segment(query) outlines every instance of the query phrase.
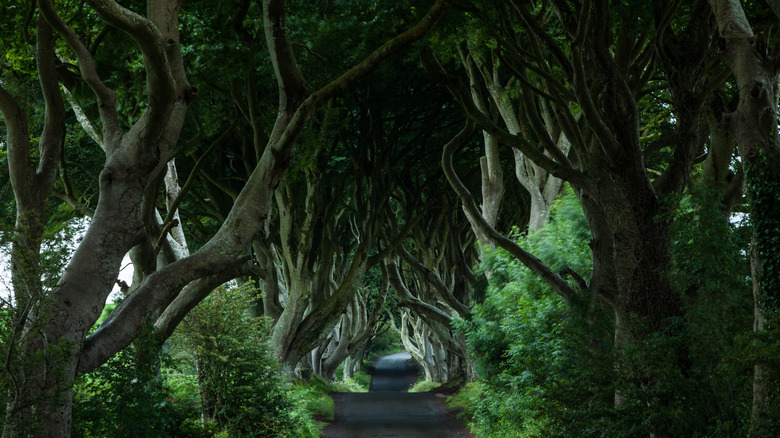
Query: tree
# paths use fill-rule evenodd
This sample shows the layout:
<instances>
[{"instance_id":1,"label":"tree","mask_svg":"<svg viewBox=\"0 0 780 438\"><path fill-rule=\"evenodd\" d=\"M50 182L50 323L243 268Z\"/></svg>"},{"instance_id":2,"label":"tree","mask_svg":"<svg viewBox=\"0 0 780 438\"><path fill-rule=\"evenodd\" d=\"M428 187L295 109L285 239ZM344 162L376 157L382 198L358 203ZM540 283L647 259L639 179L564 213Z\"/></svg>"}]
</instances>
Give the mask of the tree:
<instances>
[{"instance_id":1,"label":"tree","mask_svg":"<svg viewBox=\"0 0 780 438\"><path fill-rule=\"evenodd\" d=\"M285 1L267 0L262 3L265 38L278 87L278 110L269 139L219 230L200 249L185 257L143 273L142 280L95 333L87 337L87 331L97 319L114 282L123 256L135 246L153 256L155 244L168 225L155 222L155 198L169 161L176 155L178 142L188 109L201 90L190 84L182 58L180 24L181 2L149 1L145 13L112 2L90 1L88 6L101 17L95 24L114 27L128 35L141 55L145 92L141 101L135 102L141 113L125 127L119 117L117 92L102 77L101 66L71 19L65 20L51 1L42 0L37 3L40 76L44 93L51 103L45 112L49 122L46 132L54 140L44 148L44 167L52 166L49 153L57 152L57 125L62 117L51 37L55 31L70 50L66 56L79 70L79 76L94 93L107 157L99 181L100 192L92 222L59 281L35 311L22 320L29 334L13 353L17 357L36 357L35 365L19 372L18 388L29 388L29 392L11 390L11 401L6 410L4 436L20 435L22 424L40 423L39 436L70 436L71 392L67 387L75 376L91 371L134 340L153 315L161 315L164 333L177 323L201 295L240 273L247 249L268 218L273 193L289 167L295 142L316 110L361 79L390 56L426 35L449 5L448 1L436 1L417 25L391 39L346 72L310 93L298 65L286 24ZM42 203L48 196L48 185L27 186L28 141L21 112L4 89L2 97L3 116L10 129L7 146L19 157L9 161L19 192L17 199L25 220L33 219L22 187L31 187ZM36 240L36 234L20 227L17 231L28 240ZM22 251L15 251L13 262L23 268ZM29 298L15 281L21 303ZM45 365L51 361L61 366L53 370ZM57 338L57 349L47 342ZM54 170L44 176L53 178Z\"/></svg>"},{"instance_id":2,"label":"tree","mask_svg":"<svg viewBox=\"0 0 780 438\"><path fill-rule=\"evenodd\" d=\"M440 174L428 176L420 186L410 182L405 190L407 197L418 196L421 202L418 210L414 213L417 223L403 244L398 246L382 264L383 275L395 291L400 312L396 329L400 335L406 349L423 368L426 379L442 382L458 377L466 377L470 374L464 341L450 326L455 318L467 318L474 302L472 265L476 262L475 240L469 233L469 222L459 209L453 195L442 196L444 182Z\"/></svg>"},{"instance_id":3,"label":"tree","mask_svg":"<svg viewBox=\"0 0 780 438\"><path fill-rule=\"evenodd\" d=\"M516 76L525 108L548 107L548 112L572 146L567 156L540 118L531 117L534 111L527 111L530 136L519 135L499 125L475 103L470 92L460 81L447 74L430 50L424 54L423 63L435 79L445 84L470 119L466 127L445 147L442 162L448 177L472 217L478 218L479 227L497 246L502 247L548 283L572 308L604 303L614 314L614 337L617 353L626 352L665 330L666 321L682 316L682 298L673 290L665 274L670 266L668 196L681 193L689 182L693 163L704 145L699 128L705 102L722 80L710 49L714 27L707 22L708 6L702 1L683 8L680 2L660 2L643 8L604 1L576 3L545 1L539 2L487 2L476 13L498 46L502 65ZM579 197L592 237L593 270L588 280L576 272L572 284L531 254L495 230L481 217L471 194L459 180L450 163L455 152L469 140L475 122L504 145L517 150L552 175L570 183ZM640 133L644 121L638 103L655 99L652 90L656 82L669 91L674 118L673 141L666 144L667 158L658 174L646 168L657 146L645 144ZM661 389L663 378L640 364L632 377L614 393L617 406L627 402L625 395L630 388L653 386L659 390L652 403L662 406L670 401ZM670 361L684 374L687 360L684 350L671 355ZM659 437L669 434L661 422L650 427Z\"/></svg>"},{"instance_id":4,"label":"tree","mask_svg":"<svg viewBox=\"0 0 780 438\"><path fill-rule=\"evenodd\" d=\"M709 2L716 18L720 34L719 49L736 79L739 92L739 103L735 112L723 113L720 122L734 135L745 171L753 234L751 246L751 274L753 281L755 331L760 332L768 329L775 330L780 287L780 240L777 236L780 232L780 187L777 182L780 171L780 139L777 122L778 94L778 60L769 53L766 33L755 34L741 3L732 1L713 1ZM775 417L778 411L772 409L772 401L778 399L777 374L763 362L755 366L752 422L750 435L758 437L775 435L780 428ZM777 3L772 3L775 15L769 14L772 23L780 16Z\"/></svg>"}]
</instances>

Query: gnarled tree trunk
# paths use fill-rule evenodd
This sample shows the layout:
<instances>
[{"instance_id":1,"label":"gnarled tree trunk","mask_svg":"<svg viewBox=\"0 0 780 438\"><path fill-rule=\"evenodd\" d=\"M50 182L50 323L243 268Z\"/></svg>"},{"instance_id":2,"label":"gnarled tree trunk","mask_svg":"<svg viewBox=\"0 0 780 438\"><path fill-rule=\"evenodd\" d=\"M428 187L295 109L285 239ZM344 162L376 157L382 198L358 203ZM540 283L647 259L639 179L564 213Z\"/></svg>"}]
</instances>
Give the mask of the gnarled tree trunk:
<instances>
[{"instance_id":1,"label":"gnarled tree trunk","mask_svg":"<svg viewBox=\"0 0 780 438\"><path fill-rule=\"evenodd\" d=\"M736 112L723 114L721 122L735 136L745 173L753 233L750 254L754 301L754 331L764 331L768 315L777 315L780 301L780 241L777 237L780 229L780 145L777 123L778 91L778 63L776 57L771 57L766 46L766 36L754 34L740 2L731 0L709 0L717 21L720 34L719 47L737 81L739 89L739 103ZM769 402L780 397L780 389L774 386L766 364L760 363L755 366L750 437L767 437L777 435L778 430L773 430L771 425L778 411Z\"/></svg>"}]
</instances>

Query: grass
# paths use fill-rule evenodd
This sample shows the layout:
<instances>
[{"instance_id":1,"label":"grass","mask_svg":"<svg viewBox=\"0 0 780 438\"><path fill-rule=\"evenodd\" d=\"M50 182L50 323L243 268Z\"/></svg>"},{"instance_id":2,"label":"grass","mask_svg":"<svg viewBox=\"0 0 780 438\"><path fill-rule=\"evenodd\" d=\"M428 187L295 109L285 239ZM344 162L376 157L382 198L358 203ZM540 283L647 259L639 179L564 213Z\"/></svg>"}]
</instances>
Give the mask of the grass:
<instances>
[{"instance_id":1,"label":"grass","mask_svg":"<svg viewBox=\"0 0 780 438\"><path fill-rule=\"evenodd\" d=\"M359 391L363 392L367 391L370 386L371 376L367 371L368 367L364 367L365 369L358 370L353 376L353 382L360 386L360 387L365 389L365 391Z\"/></svg>"},{"instance_id":2,"label":"grass","mask_svg":"<svg viewBox=\"0 0 780 438\"><path fill-rule=\"evenodd\" d=\"M328 382L320 376L315 374L311 376L310 381L300 380L294 382L298 392L303 395L303 401L306 405L306 407L315 417L329 421L333 421L334 417L334 403L329 394L333 392L368 392L367 386L364 386L354 380L349 379L345 382Z\"/></svg>"},{"instance_id":3,"label":"grass","mask_svg":"<svg viewBox=\"0 0 780 438\"><path fill-rule=\"evenodd\" d=\"M341 382L337 382L338 385L346 385L346 389L339 389L332 392L367 392L370 386L371 377L368 371L370 364L370 360L364 360L360 370L354 373L352 378ZM340 365L337 369L335 373L336 376L343 376L343 365Z\"/></svg>"},{"instance_id":4,"label":"grass","mask_svg":"<svg viewBox=\"0 0 780 438\"><path fill-rule=\"evenodd\" d=\"M441 383L428 380L419 380L407 391L411 393L420 392L427 392L432 390L441 386Z\"/></svg>"},{"instance_id":5,"label":"grass","mask_svg":"<svg viewBox=\"0 0 780 438\"><path fill-rule=\"evenodd\" d=\"M482 396L482 387L481 382L475 381L464 384L454 395L447 397L447 404L453 409L460 412L458 415L459 418L463 418L468 424L472 420L476 405Z\"/></svg>"},{"instance_id":6,"label":"grass","mask_svg":"<svg viewBox=\"0 0 780 438\"><path fill-rule=\"evenodd\" d=\"M334 418L334 401L329 397L327 392L319 385L315 383L300 380L294 382L297 391L301 396L305 405L307 410L313 414L318 419L322 419L332 421Z\"/></svg>"}]
</instances>

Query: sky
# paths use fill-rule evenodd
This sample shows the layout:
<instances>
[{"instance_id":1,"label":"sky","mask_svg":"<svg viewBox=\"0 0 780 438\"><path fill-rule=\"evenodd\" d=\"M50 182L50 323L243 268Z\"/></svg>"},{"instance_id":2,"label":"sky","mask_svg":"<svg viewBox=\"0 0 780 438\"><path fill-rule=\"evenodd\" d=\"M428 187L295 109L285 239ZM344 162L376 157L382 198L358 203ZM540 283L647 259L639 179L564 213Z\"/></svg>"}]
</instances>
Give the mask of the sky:
<instances>
[{"instance_id":1,"label":"sky","mask_svg":"<svg viewBox=\"0 0 780 438\"><path fill-rule=\"evenodd\" d=\"M10 245L0 246L0 299L8 301L12 295L10 262ZM133 267L128 255L126 255L122 262L118 278L130 284L132 283ZM69 243L70 250L75 250L77 245L81 240L86 229L89 224L89 218L84 218L81 224L81 231L72 237ZM120 297L119 287L115 285L106 302L109 303Z\"/></svg>"}]
</instances>

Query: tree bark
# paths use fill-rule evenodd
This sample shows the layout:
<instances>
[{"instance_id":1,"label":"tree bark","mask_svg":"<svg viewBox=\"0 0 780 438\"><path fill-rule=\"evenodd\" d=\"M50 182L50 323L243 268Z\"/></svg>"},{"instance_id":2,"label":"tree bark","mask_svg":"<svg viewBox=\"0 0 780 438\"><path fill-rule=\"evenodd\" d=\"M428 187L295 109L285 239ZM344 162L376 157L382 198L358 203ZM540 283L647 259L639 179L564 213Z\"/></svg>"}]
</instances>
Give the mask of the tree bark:
<instances>
[{"instance_id":1,"label":"tree bark","mask_svg":"<svg viewBox=\"0 0 780 438\"><path fill-rule=\"evenodd\" d=\"M776 315L780 298L780 241L776 238L780 230L780 154L780 140L777 127L778 85L778 58L771 58L761 42L761 36L754 33L740 2L732 0L709 0L717 21L720 34L719 48L737 81L739 89L739 102L736 112L723 114L721 123L734 134L745 171L753 234L750 253L754 301L754 330L758 332L766 329L767 318ZM774 437L778 431L772 429L773 411L770 400L780 397L780 389L773 385L768 375L778 370L771 370L764 362L755 365L750 437Z\"/></svg>"},{"instance_id":2,"label":"tree bark","mask_svg":"<svg viewBox=\"0 0 780 438\"><path fill-rule=\"evenodd\" d=\"M2 437L10 437L18 430L22 433L31 433L42 421L27 410L27 405L38 403L54 411L56 421L54 425L43 424L44 429L55 433L71 425L61 412L70 408L71 398L66 394L58 408L50 385L60 376L48 370L45 362L32 364L32 370L16 364L11 355L14 350L21 355L40 352L46 360L53 360L63 347L48 344L46 339L36 339L35 332L45 328L47 321L46 309L49 300L43 288L40 252L44 225L47 219L46 204L54 185L65 134L65 110L57 79L53 30L40 15L37 22L36 65L45 104L45 119L38 145L39 155L37 170L32 170L30 141L26 115L11 94L0 85L0 110L6 122L9 174L14 191L17 213L11 252L12 284L16 305L11 329L18 344L8 346L11 350L4 366L14 384L8 395Z\"/></svg>"}]
</instances>

